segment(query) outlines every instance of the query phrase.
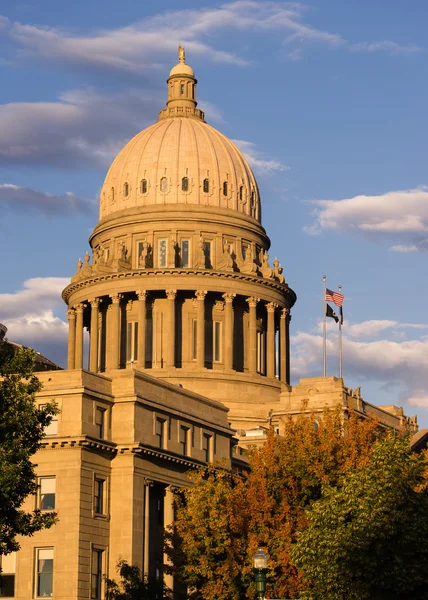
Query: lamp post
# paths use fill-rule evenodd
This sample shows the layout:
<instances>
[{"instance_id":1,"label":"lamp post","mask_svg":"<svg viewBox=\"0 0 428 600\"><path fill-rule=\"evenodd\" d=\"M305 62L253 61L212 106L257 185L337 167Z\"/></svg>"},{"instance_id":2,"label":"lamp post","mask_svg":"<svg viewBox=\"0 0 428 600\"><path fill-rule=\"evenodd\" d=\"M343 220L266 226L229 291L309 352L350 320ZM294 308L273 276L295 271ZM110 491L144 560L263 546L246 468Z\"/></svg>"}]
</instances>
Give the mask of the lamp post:
<instances>
[{"instance_id":1,"label":"lamp post","mask_svg":"<svg viewBox=\"0 0 428 600\"><path fill-rule=\"evenodd\" d=\"M256 589L256 596L258 600L263 600L266 589L266 576L268 557L266 553L263 548L259 548L254 555L253 559L255 575Z\"/></svg>"}]
</instances>

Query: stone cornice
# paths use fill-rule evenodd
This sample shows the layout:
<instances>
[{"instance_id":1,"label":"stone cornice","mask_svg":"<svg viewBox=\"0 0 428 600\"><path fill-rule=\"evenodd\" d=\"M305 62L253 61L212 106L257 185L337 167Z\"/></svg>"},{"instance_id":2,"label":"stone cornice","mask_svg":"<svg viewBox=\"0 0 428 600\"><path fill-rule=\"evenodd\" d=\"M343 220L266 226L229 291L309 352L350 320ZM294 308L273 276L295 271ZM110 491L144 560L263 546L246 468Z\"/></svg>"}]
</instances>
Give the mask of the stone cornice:
<instances>
[{"instance_id":1,"label":"stone cornice","mask_svg":"<svg viewBox=\"0 0 428 600\"><path fill-rule=\"evenodd\" d=\"M151 269L137 269L128 271L104 274L74 282L68 285L63 291L62 296L63 300L67 303L68 299L72 293L98 283L120 279L141 278L157 276L171 276L175 277L194 276L209 278L216 278L224 280L240 281L260 285L285 295L289 296L292 301L290 306L293 306L297 297L294 291L286 284L282 284L276 281L256 276L247 275L243 273L235 272L225 272L205 269L181 268L153 268ZM143 284L140 280L138 287L142 287L149 291L149 282Z\"/></svg>"},{"instance_id":2,"label":"stone cornice","mask_svg":"<svg viewBox=\"0 0 428 600\"><path fill-rule=\"evenodd\" d=\"M157 448L152 446L139 443L127 445L118 445L118 453L125 453L129 452L144 457L151 457L160 459L182 465L186 467L195 469L205 465L203 461L190 457L184 457L164 449Z\"/></svg>"},{"instance_id":3,"label":"stone cornice","mask_svg":"<svg viewBox=\"0 0 428 600\"><path fill-rule=\"evenodd\" d=\"M117 446L115 443L105 440L101 440L87 436L73 436L67 437L54 436L50 437L45 437L40 444L43 449L50 449L67 448L67 449L79 447L94 450L96 450L115 455L117 452Z\"/></svg>"}]
</instances>

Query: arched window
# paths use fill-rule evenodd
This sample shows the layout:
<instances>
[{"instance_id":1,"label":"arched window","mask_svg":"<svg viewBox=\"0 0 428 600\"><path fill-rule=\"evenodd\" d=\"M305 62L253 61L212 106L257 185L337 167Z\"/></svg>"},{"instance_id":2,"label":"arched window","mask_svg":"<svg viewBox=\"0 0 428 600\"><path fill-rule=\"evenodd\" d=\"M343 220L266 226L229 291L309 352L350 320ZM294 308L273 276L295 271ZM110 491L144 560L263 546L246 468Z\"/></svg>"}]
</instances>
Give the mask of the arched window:
<instances>
[{"instance_id":1,"label":"arched window","mask_svg":"<svg viewBox=\"0 0 428 600\"><path fill-rule=\"evenodd\" d=\"M160 190L163 192L167 191L167 179L166 177L162 177L160 181Z\"/></svg>"},{"instance_id":2,"label":"arched window","mask_svg":"<svg viewBox=\"0 0 428 600\"><path fill-rule=\"evenodd\" d=\"M204 179L203 184L203 192L205 193L209 193L209 181L208 179Z\"/></svg>"},{"instance_id":3,"label":"arched window","mask_svg":"<svg viewBox=\"0 0 428 600\"><path fill-rule=\"evenodd\" d=\"M144 178L141 182L141 193L145 194L146 192L147 194L147 180L145 179Z\"/></svg>"},{"instance_id":4,"label":"arched window","mask_svg":"<svg viewBox=\"0 0 428 600\"><path fill-rule=\"evenodd\" d=\"M126 182L124 185L124 195L126 198L129 194L129 184Z\"/></svg>"},{"instance_id":5,"label":"arched window","mask_svg":"<svg viewBox=\"0 0 428 600\"><path fill-rule=\"evenodd\" d=\"M223 195L226 196L228 195L228 184L229 183L225 182L223 184Z\"/></svg>"},{"instance_id":6,"label":"arched window","mask_svg":"<svg viewBox=\"0 0 428 600\"><path fill-rule=\"evenodd\" d=\"M242 201L243 199L243 186L241 185L239 189L239 200Z\"/></svg>"},{"instance_id":7,"label":"arched window","mask_svg":"<svg viewBox=\"0 0 428 600\"><path fill-rule=\"evenodd\" d=\"M180 87L180 94L183 95L184 95L185 89L185 88L184 84L181 84Z\"/></svg>"},{"instance_id":8,"label":"arched window","mask_svg":"<svg viewBox=\"0 0 428 600\"><path fill-rule=\"evenodd\" d=\"M189 188L189 181L187 177L183 177L182 180L182 191L187 192Z\"/></svg>"}]
</instances>

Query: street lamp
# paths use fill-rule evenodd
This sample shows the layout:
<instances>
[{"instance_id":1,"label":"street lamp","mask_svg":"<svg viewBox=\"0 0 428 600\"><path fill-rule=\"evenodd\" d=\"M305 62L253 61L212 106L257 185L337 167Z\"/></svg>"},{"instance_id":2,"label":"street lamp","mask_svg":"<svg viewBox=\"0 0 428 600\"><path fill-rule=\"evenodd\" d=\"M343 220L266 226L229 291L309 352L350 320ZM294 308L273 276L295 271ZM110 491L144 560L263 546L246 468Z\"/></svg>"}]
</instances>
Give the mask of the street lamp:
<instances>
[{"instance_id":1,"label":"street lamp","mask_svg":"<svg viewBox=\"0 0 428 600\"><path fill-rule=\"evenodd\" d=\"M254 555L253 559L255 575L256 589L256 595L258 600L263 600L266 589L266 576L268 557L266 553L263 548L259 548Z\"/></svg>"}]
</instances>

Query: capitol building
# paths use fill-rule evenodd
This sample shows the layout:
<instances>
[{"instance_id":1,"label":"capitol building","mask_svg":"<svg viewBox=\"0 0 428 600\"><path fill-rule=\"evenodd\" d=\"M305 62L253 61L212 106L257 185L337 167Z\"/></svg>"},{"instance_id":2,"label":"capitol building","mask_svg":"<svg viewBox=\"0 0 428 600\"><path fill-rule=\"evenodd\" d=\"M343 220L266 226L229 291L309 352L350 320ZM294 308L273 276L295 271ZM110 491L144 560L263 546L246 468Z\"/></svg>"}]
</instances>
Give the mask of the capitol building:
<instances>
[{"instance_id":1,"label":"capitol building","mask_svg":"<svg viewBox=\"0 0 428 600\"><path fill-rule=\"evenodd\" d=\"M178 61L167 78L167 101L156 123L140 132L121 150L110 167L101 190L99 219L89 239L90 248L62 295L68 309L68 369L39 372L43 387L37 403L56 402L61 412L51 424L36 459L40 493L26 500L25 509L56 510L59 522L50 529L21 540L21 550L3 561L10 597L22 600L49 596L59 600L102 600L104 575L115 578L117 561L124 559L152 578L164 578L169 588L175 587L171 577L163 574L163 529L173 522L173 496L177 489L188 484L186 473L209 462L222 461L230 468L245 469L245 446L262 443L270 426L280 435L284 416L300 413L303 405L316 415L328 407L343 406L344 415L351 407L363 416L372 414L386 427L417 429L416 423L404 415L401 407L374 407L336 377L308 378L290 386L290 322L296 294L288 283L280 261L269 256L270 240L262 224L262 206L257 182L245 156L228 138L207 123L196 103L197 80L180 47Z\"/></svg>"}]
</instances>

